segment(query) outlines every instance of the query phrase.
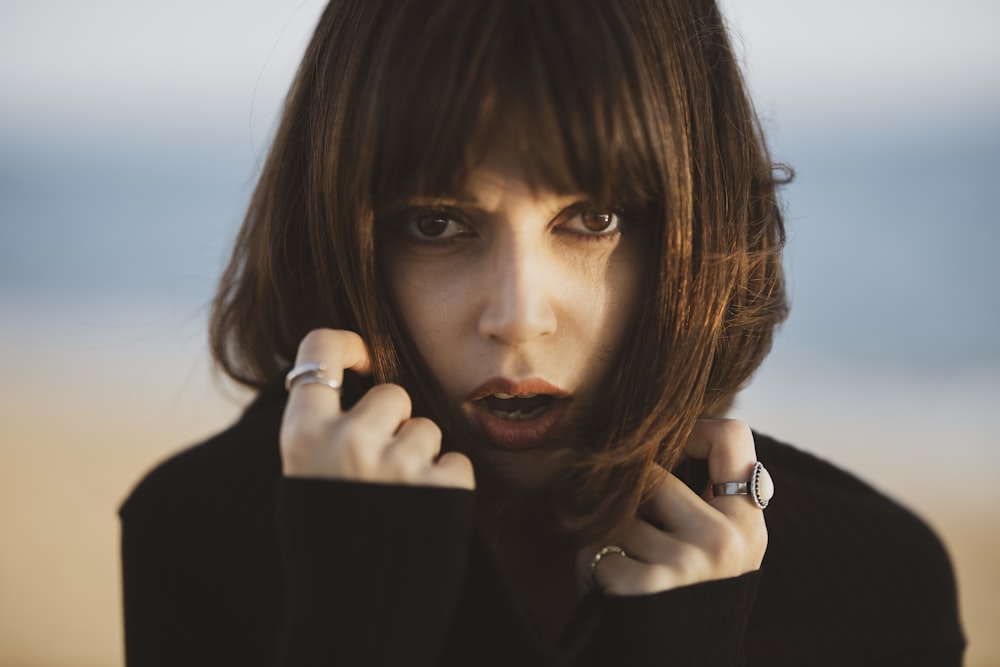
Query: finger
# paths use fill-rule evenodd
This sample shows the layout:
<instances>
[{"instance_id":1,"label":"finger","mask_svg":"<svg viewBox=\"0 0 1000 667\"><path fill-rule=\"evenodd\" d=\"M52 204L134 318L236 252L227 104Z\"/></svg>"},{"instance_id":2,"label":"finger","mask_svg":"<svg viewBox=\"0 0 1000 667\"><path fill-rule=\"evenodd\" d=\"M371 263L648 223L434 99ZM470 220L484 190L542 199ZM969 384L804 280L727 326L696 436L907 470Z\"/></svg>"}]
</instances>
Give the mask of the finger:
<instances>
[{"instance_id":1,"label":"finger","mask_svg":"<svg viewBox=\"0 0 1000 667\"><path fill-rule=\"evenodd\" d=\"M299 346L295 364L305 363L311 361L322 361L332 354L328 360L336 362L334 366L340 369L350 369L366 375L370 372L370 358L366 345L360 336L353 331L329 329L316 329L309 332L303 339Z\"/></svg>"},{"instance_id":2,"label":"finger","mask_svg":"<svg viewBox=\"0 0 1000 667\"><path fill-rule=\"evenodd\" d=\"M752 433L747 425L735 420L721 419L723 420L698 420L684 449L691 457L707 459L710 482L714 484L729 482L743 482L749 480L753 467L757 460ZM728 515L748 509L758 510L749 498L738 496L726 496L712 499L710 503Z\"/></svg>"},{"instance_id":3,"label":"finger","mask_svg":"<svg viewBox=\"0 0 1000 667\"><path fill-rule=\"evenodd\" d=\"M432 476L436 483L442 486L473 490L475 486L474 470L470 458L458 452L445 452L437 461L432 470Z\"/></svg>"},{"instance_id":4,"label":"finger","mask_svg":"<svg viewBox=\"0 0 1000 667\"><path fill-rule=\"evenodd\" d=\"M404 423L410 419L412 408L412 402L406 390L396 384L381 384L373 387L361 397L344 418L349 421L351 430L363 433L377 434L380 440L388 443Z\"/></svg>"},{"instance_id":5,"label":"finger","mask_svg":"<svg viewBox=\"0 0 1000 667\"><path fill-rule=\"evenodd\" d=\"M418 417L405 420L397 431L385 453L386 457L410 456L422 460L428 465L432 463L440 450L442 435L440 429L434 422L426 418Z\"/></svg>"},{"instance_id":6,"label":"finger","mask_svg":"<svg viewBox=\"0 0 1000 667\"><path fill-rule=\"evenodd\" d=\"M626 550L630 557L646 563L660 563L671 562L673 556L676 552L679 540L670 534L642 519L636 518L616 537L616 542Z\"/></svg>"},{"instance_id":7,"label":"finger","mask_svg":"<svg viewBox=\"0 0 1000 667\"><path fill-rule=\"evenodd\" d=\"M675 586L676 582L666 568L651 567L633 555L625 546L626 556L614 552L606 554L591 570L592 580L605 594L618 596L644 594L649 592L666 590Z\"/></svg>"},{"instance_id":8,"label":"finger","mask_svg":"<svg viewBox=\"0 0 1000 667\"><path fill-rule=\"evenodd\" d=\"M322 363L326 366L325 376L342 384L344 369L351 369L366 375L370 370L370 358L367 348L359 335L350 331L326 329L317 329L308 333L303 339L299 346L296 358L296 365L313 362ZM320 384L300 384L292 388L286 411L286 417L296 418L302 413L318 420L323 420L335 417L341 413L340 393Z\"/></svg>"},{"instance_id":9,"label":"finger","mask_svg":"<svg viewBox=\"0 0 1000 667\"><path fill-rule=\"evenodd\" d=\"M669 472L653 490L649 498L640 508L640 516L665 530L674 531L682 530L689 525L705 520L707 514L716 511L711 505L707 504L703 498L695 493L681 480Z\"/></svg>"}]
</instances>

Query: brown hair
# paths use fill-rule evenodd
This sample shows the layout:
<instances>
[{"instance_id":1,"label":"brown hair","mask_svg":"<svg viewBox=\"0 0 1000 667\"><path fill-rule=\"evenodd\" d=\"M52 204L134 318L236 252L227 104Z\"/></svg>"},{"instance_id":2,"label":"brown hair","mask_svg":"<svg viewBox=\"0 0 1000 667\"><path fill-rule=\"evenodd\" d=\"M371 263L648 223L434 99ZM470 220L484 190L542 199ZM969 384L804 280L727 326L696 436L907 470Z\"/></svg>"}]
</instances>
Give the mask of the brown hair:
<instances>
[{"instance_id":1,"label":"brown hair","mask_svg":"<svg viewBox=\"0 0 1000 667\"><path fill-rule=\"evenodd\" d=\"M573 477L573 516L594 535L605 534L634 511L656 480L654 461L667 468L675 465L697 417L722 415L771 347L773 329L787 314L780 258L785 233L775 191L775 173L717 7L709 0L332 0L322 16L290 92L284 114L215 301L211 327L212 350L220 366L236 380L258 388L277 380L292 362L299 341L314 327L356 330L370 346L375 382L399 382L412 393L416 412L443 419L447 410L435 404L436 386L397 317L379 273L378 218L384 208L408 196L457 192L470 169L501 141L539 181L560 190L588 192L599 201L639 206L650 239L648 280L608 392L609 404Z\"/></svg>"}]
</instances>

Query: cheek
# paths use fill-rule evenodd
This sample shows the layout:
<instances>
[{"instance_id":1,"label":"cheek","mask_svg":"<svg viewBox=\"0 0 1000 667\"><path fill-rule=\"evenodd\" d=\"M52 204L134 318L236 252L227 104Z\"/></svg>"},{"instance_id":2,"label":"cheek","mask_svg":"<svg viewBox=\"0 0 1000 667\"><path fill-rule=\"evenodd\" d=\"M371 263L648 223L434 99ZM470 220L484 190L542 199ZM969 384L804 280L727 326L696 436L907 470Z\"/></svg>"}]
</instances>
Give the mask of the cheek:
<instances>
[{"instance_id":1,"label":"cheek","mask_svg":"<svg viewBox=\"0 0 1000 667\"><path fill-rule=\"evenodd\" d=\"M391 264L392 270L388 274L388 281L397 311L400 315L402 324L426 361L432 365L443 350L447 350L452 341L463 303L467 300L463 290L464 281L455 279L454 272L444 267L437 268L423 264L396 260Z\"/></svg>"},{"instance_id":2,"label":"cheek","mask_svg":"<svg viewBox=\"0 0 1000 667\"><path fill-rule=\"evenodd\" d=\"M634 317L642 281L642 266L641 249L633 243L619 245L612 254L599 264L593 263L578 274L578 288L571 297L577 320L588 329L587 337L599 347L610 350L618 345Z\"/></svg>"}]
</instances>

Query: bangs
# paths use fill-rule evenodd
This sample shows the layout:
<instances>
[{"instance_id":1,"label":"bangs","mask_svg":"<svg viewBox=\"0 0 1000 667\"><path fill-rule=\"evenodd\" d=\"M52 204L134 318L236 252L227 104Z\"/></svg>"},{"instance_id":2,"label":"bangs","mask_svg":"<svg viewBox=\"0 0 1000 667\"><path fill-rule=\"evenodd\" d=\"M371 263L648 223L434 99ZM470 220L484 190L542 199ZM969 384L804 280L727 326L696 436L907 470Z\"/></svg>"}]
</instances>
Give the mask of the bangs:
<instances>
[{"instance_id":1,"label":"bangs","mask_svg":"<svg viewBox=\"0 0 1000 667\"><path fill-rule=\"evenodd\" d=\"M637 20L629 21L616 3L524 0L448 0L439 3L409 2L393 8L371 62L359 106L372 111L357 129L371 154L371 201L385 204L416 196L440 196L460 193L470 172L490 156L518 165L533 188L545 187L561 193L582 192L603 204L638 205L664 197L666 154L666 107L637 45Z\"/></svg>"}]
</instances>

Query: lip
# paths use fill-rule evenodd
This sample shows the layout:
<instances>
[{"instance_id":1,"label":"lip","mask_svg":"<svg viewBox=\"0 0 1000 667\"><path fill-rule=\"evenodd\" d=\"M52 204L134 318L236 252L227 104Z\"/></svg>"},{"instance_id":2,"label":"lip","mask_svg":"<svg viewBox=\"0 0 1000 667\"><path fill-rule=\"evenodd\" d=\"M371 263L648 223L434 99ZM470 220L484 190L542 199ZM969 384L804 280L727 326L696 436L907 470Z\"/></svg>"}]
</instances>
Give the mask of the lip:
<instances>
[{"instance_id":1,"label":"lip","mask_svg":"<svg viewBox=\"0 0 1000 667\"><path fill-rule=\"evenodd\" d=\"M474 423L478 425L490 444L499 449L515 451L533 449L544 446L547 437L560 421L569 405L571 398L569 393L543 380L536 378L515 381L504 378L494 378L487 381L468 394L465 411ZM530 420L514 421L499 418L483 404L474 402L495 393L518 394L548 394L556 399L542 414Z\"/></svg>"},{"instance_id":2,"label":"lip","mask_svg":"<svg viewBox=\"0 0 1000 667\"><path fill-rule=\"evenodd\" d=\"M496 393L517 394L548 394L557 399L569 398L571 394L540 378L532 378L516 381L501 377L496 377L488 380L476 388L465 399L470 402L475 401Z\"/></svg>"}]
</instances>

